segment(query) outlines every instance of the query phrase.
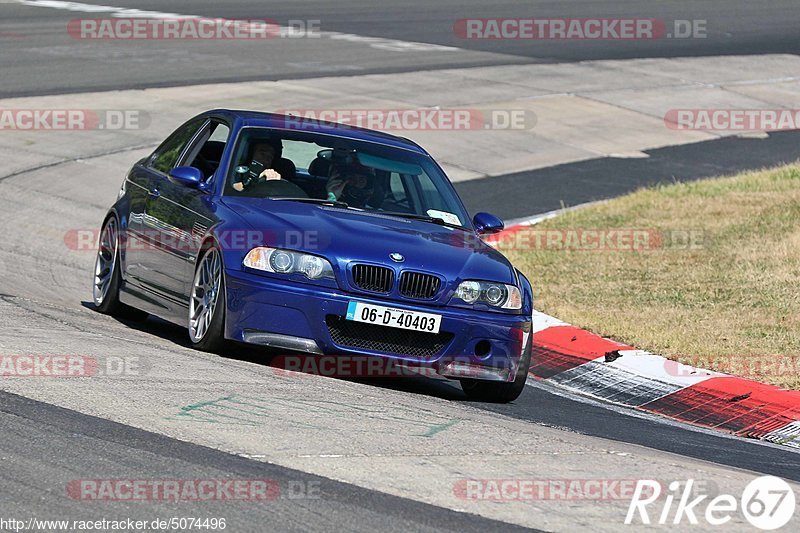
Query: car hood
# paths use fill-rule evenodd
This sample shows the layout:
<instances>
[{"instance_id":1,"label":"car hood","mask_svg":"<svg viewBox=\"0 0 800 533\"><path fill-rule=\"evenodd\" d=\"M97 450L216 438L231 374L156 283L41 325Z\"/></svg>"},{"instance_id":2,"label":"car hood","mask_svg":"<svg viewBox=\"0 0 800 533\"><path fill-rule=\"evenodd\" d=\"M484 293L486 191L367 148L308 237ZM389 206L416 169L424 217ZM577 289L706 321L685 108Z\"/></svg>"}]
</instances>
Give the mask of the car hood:
<instances>
[{"instance_id":1,"label":"car hood","mask_svg":"<svg viewBox=\"0 0 800 533\"><path fill-rule=\"evenodd\" d=\"M304 251L325 257L338 265L343 270L349 262L371 262L401 269L419 270L441 275L451 284L465 279L477 279L516 284L516 276L513 266L504 256L483 242L471 231L384 215L377 212L353 210L321 205L253 198L225 198L225 203L243 218L257 235L263 235L260 245ZM394 262L389 256L397 252L405 258L402 262Z\"/></svg>"}]
</instances>

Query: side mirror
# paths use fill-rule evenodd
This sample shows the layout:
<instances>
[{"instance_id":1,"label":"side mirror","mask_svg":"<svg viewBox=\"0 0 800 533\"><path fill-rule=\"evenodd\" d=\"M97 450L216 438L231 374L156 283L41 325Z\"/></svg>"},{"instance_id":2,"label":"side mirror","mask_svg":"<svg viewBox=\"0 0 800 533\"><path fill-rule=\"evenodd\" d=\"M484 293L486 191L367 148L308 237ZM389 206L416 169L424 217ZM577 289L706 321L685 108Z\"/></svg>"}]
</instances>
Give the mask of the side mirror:
<instances>
[{"instance_id":1,"label":"side mirror","mask_svg":"<svg viewBox=\"0 0 800 533\"><path fill-rule=\"evenodd\" d=\"M183 167L177 167L171 170L168 176L171 182L190 188L199 189L204 183L204 176L202 171L194 167L185 166Z\"/></svg>"},{"instance_id":2,"label":"side mirror","mask_svg":"<svg viewBox=\"0 0 800 533\"><path fill-rule=\"evenodd\" d=\"M491 214L483 212L478 212L473 219L473 223L478 234L491 234L499 232L504 229L504 222L497 217Z\"/></svg>"}]
</instances>

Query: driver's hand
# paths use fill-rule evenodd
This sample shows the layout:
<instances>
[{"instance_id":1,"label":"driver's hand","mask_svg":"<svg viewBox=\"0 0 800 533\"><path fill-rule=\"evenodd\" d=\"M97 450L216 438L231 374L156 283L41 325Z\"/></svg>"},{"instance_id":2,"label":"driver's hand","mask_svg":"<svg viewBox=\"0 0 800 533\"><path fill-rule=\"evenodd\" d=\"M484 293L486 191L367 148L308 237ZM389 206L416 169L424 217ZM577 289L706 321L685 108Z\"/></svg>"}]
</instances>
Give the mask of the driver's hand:
<instances>
[{"instance_id":1,"label":"driver's hand","mask_svg":"<svg viewBox=\"0 0 800 533\"><path fill-rule=\"evenodd\" d=\"M235 190L239 192L240 192L244 190L244 184L241 182L237 182L233 184L234 191Z\"/></svg>"},{"instance_id":2,"label":"driver's hand","mask_svg":"<svg viewBox=\"0 0 800 533\"><path fill-rule=\"evenodd\" d=\"M265 169L259 176L259 178L263 178L266 180L277 180L281 179L281 175L276 171L273 169Z\"/></svg>"},{"instance_id":3,"label":"driver's hand","mask_svg":"<svg viewBox=\"0 0 800 533\"><path fill-rule=\"evenodd\" d=\"M327 182L326 191L334 194L337 199L341 197L344 189L347 184L347 180L342 179L338 178L334 178Z\"/></svg>"}]
</instances>

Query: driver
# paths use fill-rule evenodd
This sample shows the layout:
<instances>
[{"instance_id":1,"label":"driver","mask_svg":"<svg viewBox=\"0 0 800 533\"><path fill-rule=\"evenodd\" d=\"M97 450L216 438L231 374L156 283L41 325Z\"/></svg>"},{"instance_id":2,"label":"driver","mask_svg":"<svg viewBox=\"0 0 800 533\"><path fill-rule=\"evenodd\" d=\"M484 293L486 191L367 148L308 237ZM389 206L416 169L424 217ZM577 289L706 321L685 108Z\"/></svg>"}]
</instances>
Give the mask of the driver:
<instances>
[{"instance_id":1,"label":"driver","mask_svg":"<svg viewBox=\"0 0 800 533\"><path fill-rule=\"evenodd\" d=\"M233 188L237 191L242 192L245 187L263 180L279 180L283 177L278 171L272 168L281 157L283 147L279 139L273 140L257 140L253 146L250 167L250 173L245 173L241 181L238 181L233 184ZM252 172L264 168L254 180Z\"/></svg>"},{"instance_id":2,"label":"driver","mask_svg":"<svg viewBox=\"0 0 800 533\"><path fill-rule=\"evenodd\" d=\"M344 172L344 176L336 169L334 169L326 186L326 190L328 193L327 199L333 201L342 201L353 207L364 208L373 197L375 193L375 176L365 169L348 169Z\"/></svg>"}]
</instances>

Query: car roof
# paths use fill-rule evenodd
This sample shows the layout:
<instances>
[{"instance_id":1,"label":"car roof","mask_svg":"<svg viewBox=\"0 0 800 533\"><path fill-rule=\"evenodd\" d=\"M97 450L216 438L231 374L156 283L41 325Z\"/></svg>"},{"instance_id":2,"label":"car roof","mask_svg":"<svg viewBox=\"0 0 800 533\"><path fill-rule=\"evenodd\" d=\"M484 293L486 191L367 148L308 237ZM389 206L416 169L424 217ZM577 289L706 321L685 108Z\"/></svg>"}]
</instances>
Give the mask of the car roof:
<instances>
[{"instance_id":1,"label":"car roof","mask_svg":"<svg viewBox=\"0 0 800 533\"><path fill-rule=\"evenodd\" d=\"M425 155L429 155L423 148L409 139L374 130L343 124L310 119L304 120L298 117L274 113L241 110L217 109L205 113L201 116L221 114L240 119L242 127L260 127L297 132L303 132L320 134L355 140L365 141L408 150ZM291 118L291 126L287 128L287 118Z\"/></svg>"}]
</instances>

